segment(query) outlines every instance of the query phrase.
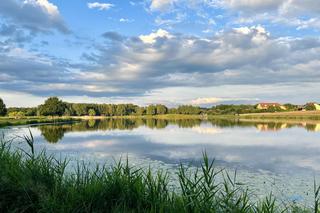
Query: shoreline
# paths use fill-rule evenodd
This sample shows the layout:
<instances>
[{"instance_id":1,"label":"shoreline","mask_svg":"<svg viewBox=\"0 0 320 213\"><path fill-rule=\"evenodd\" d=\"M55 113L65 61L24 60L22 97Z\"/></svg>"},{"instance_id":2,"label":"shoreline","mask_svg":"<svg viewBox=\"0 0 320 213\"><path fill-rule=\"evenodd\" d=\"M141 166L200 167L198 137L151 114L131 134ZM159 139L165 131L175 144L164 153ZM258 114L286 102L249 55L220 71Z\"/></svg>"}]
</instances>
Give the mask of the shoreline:
<instances>
[{"instance_id":1,"label":"shoreline","mask_svg":"<svg viewBox=\"0 0 320 213\"><path fill-rule=\"evenodd\" d=\"M318 121L320 122L320 111L295 111L291 112L286 112L264 113L241 114L237 115L196 115L174 114L152 115L137 115L115 116L71 116L53 117L49 116L43 117L36 116L20 118L4 117L0 117L0 128L11 126L16 126L34 124L43 124L45 123L52 124L60 122L66 122L86 120L93 120L116 119L150 119L171 120L175 120L194 119L203 120L222 119L249 122L303 122L314 123Z\"/></svg>"}]
</instances>

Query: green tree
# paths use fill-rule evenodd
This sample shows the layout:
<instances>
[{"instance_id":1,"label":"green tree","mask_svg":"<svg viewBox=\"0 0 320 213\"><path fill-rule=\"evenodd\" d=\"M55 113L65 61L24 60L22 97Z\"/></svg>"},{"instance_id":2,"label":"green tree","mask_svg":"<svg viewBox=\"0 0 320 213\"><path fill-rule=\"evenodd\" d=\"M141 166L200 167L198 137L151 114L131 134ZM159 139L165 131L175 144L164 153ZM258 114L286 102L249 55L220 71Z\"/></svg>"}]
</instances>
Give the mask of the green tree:
<instances>
[{"instance_id":1,"label":"green tree","mask_svg":"<svg viewBox=\"0 0 320 213\"><path fill-rule=\"evenodd\" d=\"M117 104L116 111L116 115L118 116L122 116L127 114L126 111L126 106L123 104L119 104L118 106Z\"/></svg>"},{"instance_id":2,"label":"green tree","mask_svg":"<svg viewBox=\"0 0 320 213\"><path fill-rule=\"evenodd\" d=\"M87 115L88 111L87 110L87 106L84 104L73 104L72 107L75 112L76 115L79 116Z\"/></svg>"},{"instance_id":3,"label":"green tree","mask_svg":"<svg viewBox=\"0 0 320 213\"><path fill-rule=\"evenodd\" d=\"M146 110L145 109L144 107L137 107L135 111L136 111L136 115L144 115Z\"/></svg>"},{"instance_id":4,"label":"green tree","mask_svg":"<svg viewBox=\"0 0 320 213\"><path fill-rule=\"evenodd\" d=\"M200 111L200 107L189 105L181 105L183 106L179 106L177 110L177 113L180 114L200 114L201 110Z\"/></svg>"},{"instance_id":5,"label":"green tree","mask_svg":"<svg viewBox=\"0 0 320 213\"><path fill-rule=\"evenodd\" d=\"M286 103L288 104L284 104L285 108L289 111L294 111L298 110L298 106L296 105L292 105L294 104Z\"/></svg>"},{"instance_id":6,"label":"green tree","mask_svg":"<svg viewBox=\"0 0 320 213\"><path fill-rule=\"evenodd\" d=\"M1 98L0 99L0 116L5 116L7 112L7 110L6 106Z\"/></svg>"},{"instance_id":7,"label":"green tree","mask_svg":"<svg viewBox=\"0 0 320 213\"><path fill-rule=\"evenodd\" d=\"M164 105L158 104L156 106L156 113L159 114L166 114L168 112L168 108Z\"/></svg>"},{"instance_id":8,"label":"green tree","mask_svg":"<svg viewBox=\"0 0 320 213\"><path fill-rule=\"evenodd\" d=\"M95 116L96 115L96 111L93 109L89 109L88 113L90 117L91 116Z\"/></svg>"},{"instance_id":9,"label":"green tree","mask_svg":"<svg viewBox=\"0 0 320 213\"><path fill-rule=\"evenodd\" d=\"M149 105L146 110L146 114L149 115L155 115L156 113L156 106L152 105Z\"/></svg>"},{"instance_id":10,"label":"green tree","mask_svg":"<svg viewBox=\"0 0 320 213\"><path fill-rule=\"evenodd\" d=\"M110 106L109 104L109 108L108 112L109 110L109 115L112 116L116 115L116 109L117 109L116 105L112 104Z\"/></svg>"},{"instance_id":11,"label":"green tree","mask_svg":"<svg viewBox=\"0 0 320 213\"><path fill-rule=\"evenodd\" d=\"M62 116L64 113L66 108L66 104L64 103L56 97L51 97L47 99L44 104L39 106L39 113L40 115L49 116Z\"/></svg>"},{"instance_id":12,"label":"green tree","mask_svg":"<svg viewBox=\"0 0 320 213\"><path fill-rule=\"evenodd\" d=\"M307 103L305 106L305 110L309 111L313 111L317 109L316 108L314 104L312 103Z\"/></svg>"}]
</instances>

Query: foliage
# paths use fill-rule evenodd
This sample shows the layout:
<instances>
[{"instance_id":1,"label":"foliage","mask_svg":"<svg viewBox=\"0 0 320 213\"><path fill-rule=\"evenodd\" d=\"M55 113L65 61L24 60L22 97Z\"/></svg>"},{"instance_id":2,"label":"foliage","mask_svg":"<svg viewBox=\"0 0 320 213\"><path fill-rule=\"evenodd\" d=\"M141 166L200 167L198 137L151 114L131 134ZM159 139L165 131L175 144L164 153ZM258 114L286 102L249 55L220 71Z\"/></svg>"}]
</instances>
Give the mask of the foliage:
<instances>
[{"instance_id":1,"label":"foliage","mask_svg":"<svg viewBox=\"0 0 320 213\"><path fill-rule=\"evenodd\" d=\"M237 114L254 113L260 111L258 110L257 110L255 105L218 105L216 106L211 108L209 115L210 114Z\"/></svg>"},{"instance_id":2,"label":"foliage","mask_svg":"<svg viewBox=\"0 0 320 213\"><path fill-rule=\"evenodd\" d=\"M195 171L181 164L178 173L179 190L170 188L169 183L170 177L166 172L160 171L154 173L149 169L144 170L139 168L129 166L128 160L124 163L119 162L111 166L98 166L94 169L83 163L78 163L74 171L65 172L68 166L68 160L58 159L52 156L48 156L44 151L37 155L33 148L34 140L32 136L25 136L32 152L15 151L10 148L10 144L2 142L0 148L0 212L7 212L170 212L236 212L240 213L271 212L317 212L319 207L319 187L315 186L314 194L315 199L313 207L309 209L303 209L291 203L278 202L271 194L264 199L256 201L256 197L244 186L236 181L236 173L232 176L224 170L218 169L214 166L214 161L210 161L204 152L202 164Z\"/></svg>"},{"instance_id":3,"label":"foliage","mask_svg":"<svg viewBox=\"0 0 320 213\"><path fill-rule=\"evenodd\" d=\"M199 106L185 105L178 106L177 108L169 108L161 104L151 105L143 107L132 104L100 104L78 103L65 103L61 101L56 97L51 97L42 105L37 108L9 108L7 113L14 112L23 112L25 116L34 116L38 113L39 115L60 116L62 115L67 116L93 116L93 110L96 116L141 116L146 115L150 116L171 114L190 115L234 115L254 113L272 112L295 111L299 109L298 105L289 104L285 104L286 109L285 110L277 106L275 107L271 106L266 109L257 109L257 105L243 105L224 104L213 106L210 108L200 108ZM306 110L315 110L314 104L307 104L305 107Z\"/></svg>"},{"instance_id":4,"label":"foliage","mask_svg":"<svg viewBox=\"0 0 320 213\"><path fill-rule=\"evenodd\" d=\"M156 106L152 105L149 105L146 110L146 114L149 115L155 115L157 111L157 110Z\"/></svg>"},{"instance_id":5,"label":"foliage","mask_svg":"<svg viewBox=\"0 0 320 213\"><path fill-rule=\"evenodd\" d=\"M44 104L39 106L39 113L40 115L49 116L62 116L64 113L66 108L66 104L64 103L56 97L51 97L47 99Z\"/></svg>"},{"instance_id":6,"label":"foliage","mask_svg":"<svg viewBox=\"0 0 320 213\"><path fill-rule=\"evenodd\" d=\"M158 104L154 107L156 107L156 114L160 115L163 114L167 114L168 110L168 108L164 105Z\"/></svg>"},{"instance_id":7,"label":"foliage","mask_svg":"<svg viewBox=\"0 0 320 213\"><path fill-rule=\"evenodd\" d=\"M20 111L16 112L18 111L12 111L14 112L9 112L8 115L10 117L12 117L16 119L20 119L24 117L25 117L25 116L24 112Z\"/></svg>"},{"instance_id":8,"label":"foliage","mask_svg":"<svg viewBox=\"0 0 320 213\"><path fill-rule=\"evenodd\" d=\"M1 98L0 99L0 116L5 116L7 114L7 110L6 106Z\"/></svg>"},{"instance_id":9,"label":"foliage","mask_svg":"<svg viewBox=\"0 0 320 213\"><path fill-rule=\"evenodd\" d=\"M287 103L285 105L284 103L284 107L288 110L286 111L294 111L298 110L298 106L293 104Z\"/></svg>"},{"instance_id":10,"label":"foliage","mask_svg":"<svg viewBox=\"0 0 320 213\"><path fill-rule=\"evenodd\" d=\"M139 116L145 115L146 111L147 110L143 107L136 107L135 111L136 113L136 115L141 115Z\"/></svg>"},{"instance_id":11,"label":"foliage","mask_svg":"<svg viewBox=\"0 0 320 213\"><path fill-rule=\"evenodd\" d=\"M50 123L54 123L69 122L70 123L74 121L78 121L77 119L67 118L53 118L43 117L21 118L17 118L13 119L9 117L5 118L0 119L0 127L15 126L23 125L36 124L41 124L46 123L46 124Z\"/></svg>"},{"instance_id":12,"label":"foliage","mask_svg":"<svg viewBox=\"0 0 320 213\"><path fill-rule=\"evenodd\" d=\"M305 106L305 110L309 111L313 111L317 109L316 108L315 105L311 103L307 103Z\"/></svg>"},{"instance_id":13,"label":"foliage","mask_svg":"<svg viewBox=\"0 0 320 213\"><path fill-rule=\"evenodd\" d=\"M179 106L176 110L176 114L194 114L192 115L200 114L201 111L200 107L189 105L181 105L183 106Z\"/></svg>"},{"instance_id":14,"label":"foliage","mask_svg":"<svg viewBox=\"0 0 320 213\"><path fill-rule=\"evenodd\" d=\"M93 109L89 109L88 111L88 115L91 116L96 116L96 111Z\"/></svg>"},{"instance_id":15,"label":"foliage","mask_svg":"<svg viewBox=\"0 0 320 213\"><path fill-rule=\"evenodd\" d=\"M64 137L65 130L59 126L55 125L41 125L40 127L39 125L40 132L41 130L41 135L44 137L47 142L52 143L56 143Z\"/></svg>"},{"instance_id":16,"label":"foliage","mask_svg":"<svg viewBox=\"0 0 320 213\"><path fill-rule=\"evenodd\" d=\"M36 116L37 114L37 108L35 107L25 108L11 107L7 109L7 114L10 115L10 113L21 113L19 112L23 113L24 116Z\"/></svg>"}]
</instances>

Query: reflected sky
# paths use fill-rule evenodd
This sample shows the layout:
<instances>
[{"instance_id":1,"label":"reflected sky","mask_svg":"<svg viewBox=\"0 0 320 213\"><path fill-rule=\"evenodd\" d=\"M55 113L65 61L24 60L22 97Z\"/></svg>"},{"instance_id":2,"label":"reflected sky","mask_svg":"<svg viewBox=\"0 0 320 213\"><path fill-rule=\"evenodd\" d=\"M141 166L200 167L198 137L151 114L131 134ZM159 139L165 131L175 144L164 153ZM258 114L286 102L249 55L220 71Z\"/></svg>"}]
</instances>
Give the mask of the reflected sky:
<instances>
[{"instance_id":1,"label":"reflected sky","mask_svg":"<svg viewBox=\"0 0 320 213\"><path fill-rule=\"evenodd\" d=\"M320 134L317 130L319 124L314 123L249 122L225 120L212 120L208 121L192 120L171 121L167 120L144 120L113 119L109 120L92 120L70 124L34 126L31 129L40 146L55 152L64 153L102 153L107 156L130 154L153 160L159 160L168 164L174 164L184 161L200 161L204 149L211 158L215 158L217 163L227 167L242 168L252 170L263 170L274 173L320 172L320 143L319 138ZM21 131L26 133L26 128L17 127L6 130L11 134Z\"/></svg>"},{"instance_id":2,"label":"reflected sky","mask_svg":"<svg viewBox=\"0 0 320 213\"><path fill-rule=\"evenodd\" d=\"M215 159L216 165L227 169L240 171L242 180L250 184L259 182L256 192L260 190L262 194L269 190L276 179L282 194L288 185L292 191L285 191L286 194L290 194L295 197L304 193L307 197L307 191L312 190L313 178L320 177L320 139L319 125L316 121L304 122L280 122L225 120L177 120L173 121L167 120L148 120L111 119L107 120L92 120L69 124L51 125L35 125L30 128L35 138L37 151L44 148L50 153L69 158L102 163L114 162L114 158L118 158L128 156L136 165L145 166L152 165L156 168L174 169L181 162L197 166L202 157L204 149L210 157ZM28 134L28 127L14 127L1 130L9 137L19 135Z\"/></svg>"}]
</instances>

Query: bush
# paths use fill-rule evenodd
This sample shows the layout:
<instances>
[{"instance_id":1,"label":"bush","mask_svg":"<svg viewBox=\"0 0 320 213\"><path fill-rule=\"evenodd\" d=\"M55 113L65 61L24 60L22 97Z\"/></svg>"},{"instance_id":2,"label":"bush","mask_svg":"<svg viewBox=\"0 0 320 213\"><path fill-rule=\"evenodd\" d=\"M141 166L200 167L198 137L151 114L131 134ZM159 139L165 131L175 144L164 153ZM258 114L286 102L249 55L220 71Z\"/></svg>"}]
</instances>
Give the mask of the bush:
<instances>
[{"instance_id":1,"label":"bush","mask_svg":"<svg viewBox=\"0 0 320 213\"><path fill-rule=\"evenodd\" d=\"M7 114L7 110L6 106L1 98L0 99L0 116L5 116Z\"/></svg>"},{"instance_id":2,"label":"bush","mask_svg":"<svg viewBox=\"0 0 320 213\"><path fill-rule=\"evenodd\" d=\"M96 113L94 109L89 109L88 113L90 117L91 116L96 116Z\"/></svg>"},{"instance_id":3,"label":"bush","mask_svg":"<svg viewBox=\"0 0 320 213\"><path fill-rule=\"evenodd\" d=\"M9 115L9 117L14 117L12 118L19 119L25 117L25 114L21 111L18 112L16 111L12 112L10 112Z\"/></svg>"}]
</instances>

